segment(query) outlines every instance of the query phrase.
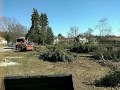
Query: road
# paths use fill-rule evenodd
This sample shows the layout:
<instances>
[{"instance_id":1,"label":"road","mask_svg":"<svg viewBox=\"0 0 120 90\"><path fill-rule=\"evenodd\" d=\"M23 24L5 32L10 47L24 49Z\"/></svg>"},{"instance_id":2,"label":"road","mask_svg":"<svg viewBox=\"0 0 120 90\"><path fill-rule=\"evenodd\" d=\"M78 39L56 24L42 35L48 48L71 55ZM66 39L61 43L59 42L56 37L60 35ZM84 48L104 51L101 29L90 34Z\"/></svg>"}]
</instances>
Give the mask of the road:
<instances>
[{"instance_id":1,"label":"road","mask_svg":"<svg viewBox=\"0 0 120 90\"><path fill-rule=\"evenodd\" d=\"M13 47L0 47L0 52L4 52L13 50L15 48Z\"/></svg>"}]
</instances>

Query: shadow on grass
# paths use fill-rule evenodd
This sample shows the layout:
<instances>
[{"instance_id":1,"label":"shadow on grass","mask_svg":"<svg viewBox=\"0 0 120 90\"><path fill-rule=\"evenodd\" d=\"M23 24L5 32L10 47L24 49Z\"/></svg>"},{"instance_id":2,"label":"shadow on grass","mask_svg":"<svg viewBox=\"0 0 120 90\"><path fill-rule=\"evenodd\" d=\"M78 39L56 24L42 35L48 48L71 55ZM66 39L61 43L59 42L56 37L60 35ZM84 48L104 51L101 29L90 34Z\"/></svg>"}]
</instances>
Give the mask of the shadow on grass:
<instances>
[{"instance_id":1,"label":"shadow on grass","mask_svg":"<svg viewBox=\"0 0 120 90\"><path fill-rule=\"evenodd\" d=\"M111 72L107 75L99 80L95 80L94 85L98 87L115 87L119 85L120 83L120 71L116 70L118 71L113 71Z\"/></svg>"},{"instance_id":2,"label":"shadow on grass","mask_svg":"<svg viewBox=\"0 0 120 90\"><path fill-rule=\"evenodd\" d=\"M103 76L100 80L96 80L93 82L81 82L84 83L86 85L91 86L100 87L107 88L105 87L112 88L116 88L116 87L120 88L120 70L118 70L114 71L109 72L109 74L104 77Z\"/></svg>"}]
</instances>

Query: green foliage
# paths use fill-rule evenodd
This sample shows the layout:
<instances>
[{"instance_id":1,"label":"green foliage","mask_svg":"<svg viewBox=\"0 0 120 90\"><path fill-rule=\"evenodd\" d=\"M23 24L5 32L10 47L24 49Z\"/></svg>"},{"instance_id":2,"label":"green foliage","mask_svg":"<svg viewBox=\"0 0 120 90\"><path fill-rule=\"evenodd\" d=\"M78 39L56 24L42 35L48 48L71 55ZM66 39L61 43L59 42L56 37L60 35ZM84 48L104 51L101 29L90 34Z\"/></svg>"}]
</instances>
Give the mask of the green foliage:
<instances>
[{"instance_id":1,"label":"green foliage","mask_svg":"<svg viewBox=\"0 0 120 90\"><path fill-rule=\"evenodd\" d=\"M31 18L32 24L32 25L26 36L26 38L27 38L31 41L39 44L43 44L44 46L45 42L47 44L51 44L53 41L53 37L52 28L48 26L48 19L46 13L41 13L39 16L39 12L38 14L37 9L33 9L32 20Z\"/></svg>"},{"instance_id":2,"label":"green foliage","mask_svg":"<svg viewBox=\"0 0 120 90\"><path fill-rule=\"evenodd\" d=\"M39 34L40 36L39 31L41 29L39 24L40 20L39 19L39 15L37 11L37 9L33 9L33 12L31 20L32 21L32 25L30 29L27 34L27 38L31 41L34 42L38 42L39 44L40 40L40 38Z\"/></svg>"},{"instance_id":3,"label":"green foliage","mask_svg":"<svg viewBox=\"0 0 120 90\"><path fill-rule=\"evenodd\" d=\"M46 39L45 43L48 44L52 44L54 39L54 34L53 36L52 28L50 27L48 27L46 33Z\"/></svg>"},{"instance_id":4,"label":"green foliage","mask_svg":"<svg viewBox=\"0 0 120 90\"><path fill-rule=\"evenodd\" d=\"M67 49L66 50L71 48L71 45L67 44L69 43L61 42L57 42L59 43L55 44L55 47L60 49L61 51L61 49L63 50Z\"/></svg>"},{"instance_id":5,"label":"green foliage","mask_svg":"<svg viewBox=\"0 0 120 90\"><path fill-rule=\"evenodd\" d=\"M66 61L70 62L76 59L74 58L77 56L75 56L68 51L63 50L61 46L60 48L59 45L57 46L57 45L52 47L48 47L49 50L40 54L40 58L43 58L41 59L46 60L52 62L56 62L61 61L59 62L64 61L65 62Z\"/></svg>"},{"instance_id":6,"label":"green foliage","mask_svg":"<svg viewBox=\"0 0 120 90\"><path fill-rule=\"evenodd\" d=\"M80 53L86 53L93 52L96 48L97 46L96 45L88 44L82 44L78 42L74 43L74 44L70 50L70 51Z\"/></svg>"},{"instance_id":7,"label":"green foliage","mask_svg":"<svg viewBox=\"0 0 120 90\"><path fill-rule=\"evenodd\" d=\"M114 87L120 83L120 71L119 70L115 70L117 71L113 71L109 73L111 74L107 75L99 80L96 80L95 83L96 86L103 86L110 87Z\"/></svg>"},{"instance_id":8,"label":"green foliage","mask_svg":"<svg viewBox=\"0 0 120 90\"><path fill-rule=\"evenodd\" d=\"M40 26L42 27L43 30L48 24L48 19L46 13L41 13L39 18L40 22Z\"/></svg>"},{"instance_id":9,"label":"green foliage","mask_svg":"<svg viewBox=\"0 0 120 90\"><path fill-rule=\"evenodd\" d=\"M106 46L108 47L102 45L98 47L94 54L94 57L99 60L103 58L101 58L102 56L100 55L103 55L105 60L110 60L119 61L120 59L120 49L118 49L114 50L112 46L108 46L110 47Z\"/></svg>"},{"instance_id":10,"label":"green foliage","mask_svg":"<svg viewBox=\"0 0 120 90\"><path fill-rule=\"evenodd\" d=\"M47 28L48 24L48 19L46 14L45 13L41 13L40 16L39 21L40 19L40 23L39 23L41 27L41 32L40 30L41 36L40 40L41 38L42 41L43 46L44 45L46 40L47 40L47 30L48 26Z\"/></svg>"},{"instance_id":11,"label":"green foliage","mask_svg":"<svg viewBox=\"0 0 120 90\"><path fill-rule=\"evenodd\" d=\"M65 38L60 32L58 35L59 40L60 39L61 40Z\"/></svg>"}]
</instances>

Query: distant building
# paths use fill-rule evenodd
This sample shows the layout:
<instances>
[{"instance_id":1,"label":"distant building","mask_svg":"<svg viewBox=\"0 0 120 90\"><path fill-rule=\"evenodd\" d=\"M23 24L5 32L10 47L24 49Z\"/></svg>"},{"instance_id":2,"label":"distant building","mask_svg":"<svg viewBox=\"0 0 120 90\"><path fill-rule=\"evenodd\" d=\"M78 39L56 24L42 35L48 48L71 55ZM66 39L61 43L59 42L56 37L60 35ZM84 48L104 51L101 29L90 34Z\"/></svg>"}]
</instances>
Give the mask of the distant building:
<instances>
[{"instance_id":1,"label":"distant building","mask_svg":"<svg viewBox=\"0 0 120 90\"><path fill-rule=\"evenodd\" d=\"M83 44L88 43L92 43L97 44L98 43L97 39L92 37L89 39L88 39L84 36L80 35L75 38L71 37L72 38L66 38L60 39L60 38L56 36L55 38L54 36L54 40L53 44L55 44L59 42L68 43L74 42L77 41Z\"/></svg>"},{"instance_id":2,"label":"distant building","mask_svg":"<svg viewBox=\"0 0 120 90\"><path fill-rule=\"evenodd\" d=\"M53 44L57 44L60 40L59 39L56 35L54 38Z\"/></svg>"},{"instance_id":3,"label":"distant building","mask_svg":"<svg viewBox=\"0 0 120 90\"><path fill-rule=\"evenodd\" d=\"M7 42L4 38L0 37L0 44L5 44L3 45L7 44Z\"/></svg>"},{"instance_id":4,"label":"distant building","mask_svg":"<svg viewBox=\"0 0 120 90\"><path fill-rule=\"evenodd\" d=\"M87 38L83 36L78 36L78 38L79 42L85 44L83 43L88 43L89 42Z\"/></svg>"}]
</instances>

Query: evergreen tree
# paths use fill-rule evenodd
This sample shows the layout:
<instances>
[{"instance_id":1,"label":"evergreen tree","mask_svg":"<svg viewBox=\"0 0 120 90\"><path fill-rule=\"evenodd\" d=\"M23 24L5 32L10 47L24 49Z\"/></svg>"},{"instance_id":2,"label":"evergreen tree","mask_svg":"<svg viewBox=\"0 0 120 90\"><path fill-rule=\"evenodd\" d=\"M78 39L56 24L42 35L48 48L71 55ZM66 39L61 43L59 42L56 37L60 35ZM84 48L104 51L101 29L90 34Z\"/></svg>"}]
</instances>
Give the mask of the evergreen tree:
<instances>
[{"instance_id":1,"label":"evergreen tree","mask_svg":"<svg viewBox=\"0 0 120 90\"><path fill-rule=\"evenodd\" d=\"M48 19L46 14L45 13L41 13L40 18L40 20L41 32L40 32L42 36L41 40L42 38L43 45L44 45L46 40L46 36L48 24Z\"/></svg>"},{"instance_id":2,"label":"evergreen tree","mask_svg":"<svg viewBox=\"0 0 120 90\"><path fill-rule=\"evenodd\" d=\"M58 39L61 40L63 40L65 38L60 32L58 35Z\"/></svg>"},{"instance_id":3,"label":"evergreen tree","mask_svg":"<svg viewBox=\"0 0 120 90\"><path fill-rule=\"evenodd\" d=\"M40 23L39 15L37 11L38 10L34 8L33 11L32 17L31 22L32 20L32 25L29 31L28 32L27 37L30 41L40 43L40 36L39 32L41 28L39 23Z\"/></svg>"},{"instance_id":4,"label":"evergreen tree","mask_svg":"<svg viewBox=\"0 0 120 90\"><path fill-rule=\"evenodd\" d=\"M51 27L47 27L46 38L46 42L44 43L48 44L52 44L53 42L54 36L52 30L52 28Z\"/></svg>"},{"instance_id":5,"label":"evergreen tree","mask_svg":"<svg viewBox=\"0 0 120 90\"><path fill-rule=\"evenodd\" d=\"M52 43L53 39L53 37L52 28L48 26L48 19L46 13L41 13L40 16L36 9L33 9L32 20L31 18L32 24L32 25L26 36L27 39L33 42L37 42L35 43L41 44L41 42L44 46L46 42L48 44Z\"/></svg>"}]
</instances>

